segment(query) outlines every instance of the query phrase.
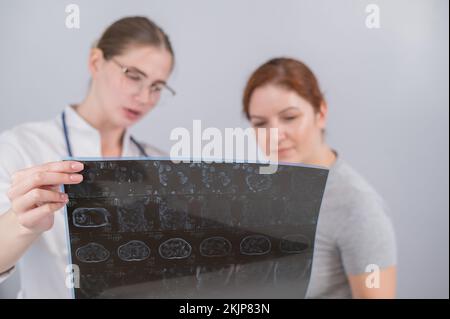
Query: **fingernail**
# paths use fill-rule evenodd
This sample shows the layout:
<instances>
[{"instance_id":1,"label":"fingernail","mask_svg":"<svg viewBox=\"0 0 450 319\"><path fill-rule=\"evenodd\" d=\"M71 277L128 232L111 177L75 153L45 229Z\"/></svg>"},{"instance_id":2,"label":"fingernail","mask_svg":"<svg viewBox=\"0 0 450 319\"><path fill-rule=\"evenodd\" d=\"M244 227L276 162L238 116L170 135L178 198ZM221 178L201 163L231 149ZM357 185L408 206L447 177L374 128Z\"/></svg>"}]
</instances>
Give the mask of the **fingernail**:
<instances>
[{"instance_id":1,"label":"fingernail","mask_svg":"<svg viewBox=\"0 0 450 319\"><path fill-rule=\"evenodd\" d=\"M80 170L84 168L82 167L84 167L82 163L76 162L77 163L73 163L71 166L72 169L75 170Z\"/></svg>"},{"instance_id":2,"label":"fingernail","mask_svg":"<svg viewBox=\"0 0 450 319\"><path fill-rule=\"evenodd\" d=\"M64 193L60 195L61 200L67 200L68 198L67 194L64 194Z\"/></svg>"},{"instance_id":3,"label":"fingernail","mask_svg":"<svg viewBox=\"0 0 450 319\"><path fill-rule=\"evenodd\" d=\"M70 179L75 182L79 182L82 181L83 177L82 175L78 174L72 174L71 176L70 174Z\"/></svg>"}]
</instances>

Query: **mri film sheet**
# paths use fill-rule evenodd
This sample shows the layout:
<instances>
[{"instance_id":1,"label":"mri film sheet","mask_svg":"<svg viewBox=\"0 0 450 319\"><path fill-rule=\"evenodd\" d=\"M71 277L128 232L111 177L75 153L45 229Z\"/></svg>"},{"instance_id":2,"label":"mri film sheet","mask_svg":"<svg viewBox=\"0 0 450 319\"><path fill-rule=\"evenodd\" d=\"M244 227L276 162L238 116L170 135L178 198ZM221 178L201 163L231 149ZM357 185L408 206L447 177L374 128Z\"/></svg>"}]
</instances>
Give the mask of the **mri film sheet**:
<instances>
[{"instance_id":1,"label":"mri film sheet","mask_svg":"<svg viewBox=\"0 0 450 319\"><path fill-rule=\"evenodd\" d=\"M317 222L328 173L327 169L294 165L279 165L276 173L267 175L258 173L262 164L238 163L173 162L169 160L149 159L84 160L83 183L76 185L65 185L64 190L70 196L66 209L71 263L74 267L75 286L73 290L74 298L304 298L310 278Z\"/></svg>"}]
</instances>

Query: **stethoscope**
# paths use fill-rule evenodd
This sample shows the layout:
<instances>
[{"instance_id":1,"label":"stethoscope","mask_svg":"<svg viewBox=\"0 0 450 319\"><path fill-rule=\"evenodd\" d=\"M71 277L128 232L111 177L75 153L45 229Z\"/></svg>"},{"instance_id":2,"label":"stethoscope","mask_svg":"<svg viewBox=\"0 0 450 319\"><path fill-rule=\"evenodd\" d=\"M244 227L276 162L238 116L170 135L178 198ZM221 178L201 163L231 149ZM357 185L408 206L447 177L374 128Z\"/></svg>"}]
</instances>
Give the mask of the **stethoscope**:
<instances>
[{"instance_id":1,"label":"stethoscope","mask_svg":"<svg viewBox=\"0 0 450 319\"><path fill-rule=\"evenodd\" d=\"M73 157L73 155L67 127L65 115L65 114L64 110L61 115L61 118L63 127L63 131L65 139L67 151L69 157ZM139 150L141 154L141 156L148 157L148 156L144 148L131 136L130 135L130 139L132 143L134 143Z\"/></svg>"}]
</instances>

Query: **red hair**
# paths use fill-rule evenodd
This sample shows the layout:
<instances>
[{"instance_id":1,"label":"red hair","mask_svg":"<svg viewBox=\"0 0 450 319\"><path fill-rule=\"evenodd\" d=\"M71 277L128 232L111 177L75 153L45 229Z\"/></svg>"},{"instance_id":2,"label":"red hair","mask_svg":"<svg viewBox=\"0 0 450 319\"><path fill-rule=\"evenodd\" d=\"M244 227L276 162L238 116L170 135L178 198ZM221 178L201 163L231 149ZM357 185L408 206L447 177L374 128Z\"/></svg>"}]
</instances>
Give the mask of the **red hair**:
<instances>
[{"instance_id":1,"label":"red hair","mask_svg":"<svg viewBox=\"0 0 450 319\"><path fill-rule=\"evenodd\" d=\"M243 98L243 111L248 119L250 118L249 113L249 106L251 97L255 89L270 84L276 85L294 91L309 102L313 107L315 112L318 112L322 103L325 102L324 97L320 89L317 79L312 71L303 63L297 60L288 58L275 58L261 65L250 77L245 88Z\"/></svg>"}]
</instances>

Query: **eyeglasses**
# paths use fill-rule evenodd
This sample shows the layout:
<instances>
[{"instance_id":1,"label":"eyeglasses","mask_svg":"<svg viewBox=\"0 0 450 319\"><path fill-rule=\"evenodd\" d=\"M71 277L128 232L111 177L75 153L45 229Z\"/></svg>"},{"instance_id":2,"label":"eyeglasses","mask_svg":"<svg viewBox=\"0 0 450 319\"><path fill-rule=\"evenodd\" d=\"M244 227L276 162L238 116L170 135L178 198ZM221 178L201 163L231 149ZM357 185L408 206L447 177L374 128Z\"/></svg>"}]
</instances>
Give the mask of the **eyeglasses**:
<instances>
[{"instance_id":1,"label":"eyeglasses","mask_svg":"<svg viewBox=\"0 0 450 319\"><path fill-rule=\"evenodd\" d=\"M131 67L124 66L115 59L110 59L121 69L123 76L121 83L123 88L129 93L133 95L140 94L146 86L145 75L140 71ZM158 81L149 85L149 91L151 100L156 103L157 102L165 101L175 96L176 94L175 90L174 90L164 82Z\"/></svg>"}]
</instances>

